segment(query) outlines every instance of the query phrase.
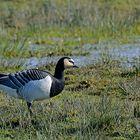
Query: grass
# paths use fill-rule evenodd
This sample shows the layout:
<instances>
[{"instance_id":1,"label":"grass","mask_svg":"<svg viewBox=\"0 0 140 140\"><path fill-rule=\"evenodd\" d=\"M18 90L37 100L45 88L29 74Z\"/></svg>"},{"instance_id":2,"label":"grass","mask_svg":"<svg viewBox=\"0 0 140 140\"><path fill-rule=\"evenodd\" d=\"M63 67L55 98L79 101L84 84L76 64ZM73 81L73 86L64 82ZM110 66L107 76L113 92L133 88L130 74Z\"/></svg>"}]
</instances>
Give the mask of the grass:
<instances>
[{"instance_id":1,"label":"grass","mask_svg":"<svg viewBox=\"0 0 140 140\"><path fill-rule=\"evenodd\" d=\"M123 2L119 0L115 1L106 1L102 0L96 1L86 1L80 0L78 3L74 0L70 1L66 1L60 0L59 1L53 0L54 1L46 0L48 1L42 0L28 1L26 0L22 1L18 0L10 1L2 1L0 6L1 10L0 15L1 18L0 23L0 38L1 46L3 49L0 54L10 58L17 57L21 57L21 52L22 52L22 56L27 57L35 56L39 57L43 56L66 55L88 55L80 51L82 46L88 43L93 44L98 43L106 39L115 39L122 43L128 42L135 35L140 35L140 21L139 0L132 1L128 0L124 0ZM45 44L47 45L43 48L49 50L45 53L44 50L36 51L32 52L26 48L30 48L30 44ZM48 48L47 46L55 46L55 48ZM21 47L22 47L23 51L20 51ZM21 44L24 42L23 47ZM77 50L76 52L72 50Z\"/></svg>"},{"instance_id":2,"label":"grass","mask_svg":"<svg viewBox=\"0 0 140 140\"><path fill-rule=\"evenodd\" d=\"M134 69L125 71L117 66L115 68L113 61L108 65L90 65L86 67L82 67L76 70L70 70L66 71L66 85L65 89L62 94L49 100L45 100L42 102L34 102L33 108L34 112L34 116L30 116L27 110L26 103L20 100L12 99L1 94L1 104L0 129L1 127L0 137L3 139L138 139L140 138L138 128L137 130L137 125L139 125L139 116L134 116L134 109L139 102L139 79L140 71ZM54 66L50 68L51 72L54 68ZM139 112L138 107L137 109L137 115Z\"/></svg>"},{"instance_id":3,"label":"grass","mask_svg":"<svg viewBox=\"0 0 140 140\"><path fill-rule=\"evenodd\" d=\"M74 28L68 27L50 27L52 28L46 30L42 32L42 31L33 32L28 37L28 34L23 34L17 35L16 39L13 38L13 34L12 33L12 39L10 34L9 36L5 38L1 38L1 50L0 55L7 58L16 58L14 57L21 58L38 57L55 56L70 55L68 56L75 55L87 55L90 53L87 51L83 51L86 44L96 44L104 42L107 40L115 40L121 44L127 43L131 43L135 42L134 40L134 36L126 36L126 34L131 34L128 29L124 30L123 32L120 36L116 36L119 34L119 30L115 35L110 34L110 36L106 34L109 31L105 31L101 32L91 27L72 27Z\"/></svg>"},{"instance_id":4,"label":"grass","mask_svg":"<svg viewBox=\"0 0 140 140\"><path fill-rule=\"evenodd\" d=\"M66 86L63 93L49 100L45 100L41 102L34 102L33 108L34 112L34 116L30 116L24 101L11 98L0 92L0 140L22 139L55 140L69 139L76 140L88 140L93 139L97 140L102 139L106 140L110 139L117 140L136 140L140 139L139 129L140 123L140 107L139 109L140 97L139 95L140 69L138 64L133 68L127 68L125 69L120 67L121 60L114 60L109 56L102 52L102 57L99 63L92 65L88 65L79 69L71 70L66 70ZM10 62L14 59L19 60L22 58L56 56L67 55L71 56L75 55L79 56L84 55L88 56L90 52L96 48L92 48L93 44L102 44L108 47L115 47L119 44L140 43L134 40L135 36L139 38L140 30L140 19L139 0L132 1L130 0L118 0L114 1L104 0L87 1L81 0L78 1L74 0L62 1L64 0L36 0L32 1L22 0L23 1L17 0L10 1L1 0L0 9L0 45L1 49L0 53L1 61L4 59L12 60L9 62L0 66L0 72L10 72L25 69L22 65L17 63L11 66ZM55 64L53 63L41 68L51 71L54 71ZM85 48L89 44L91 45L90 49ZM139 62L139 57L135 61Z\"/></svg>"}]
</instances>

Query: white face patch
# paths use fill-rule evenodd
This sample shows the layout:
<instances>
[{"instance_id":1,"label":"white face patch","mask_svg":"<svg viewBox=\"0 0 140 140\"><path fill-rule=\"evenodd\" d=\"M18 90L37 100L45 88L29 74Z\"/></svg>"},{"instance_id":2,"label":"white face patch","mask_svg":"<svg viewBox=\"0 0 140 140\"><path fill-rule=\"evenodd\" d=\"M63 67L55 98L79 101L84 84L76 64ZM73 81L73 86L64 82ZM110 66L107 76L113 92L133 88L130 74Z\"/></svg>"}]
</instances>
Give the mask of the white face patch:
<instances>
[{"instance_id":1,"label":"white face patch","mask_svg":"<svg viewBox=\"0 0 140 140\"><path fill-rule=\"evenodd\" d=\"M70 59L68 60L74 64L74 60L72 59Z\"/></svg>"},{"instance_id":2,"label":"white face patch","mask_svg":"<svg viewBox=\"0 0 140 140\"><path fill-rule=\"evenodd\" d=\"M64 67L67 68L73 67L74 63L74 60L72 59L64 59Z\"/></svg>"}]
</instances>

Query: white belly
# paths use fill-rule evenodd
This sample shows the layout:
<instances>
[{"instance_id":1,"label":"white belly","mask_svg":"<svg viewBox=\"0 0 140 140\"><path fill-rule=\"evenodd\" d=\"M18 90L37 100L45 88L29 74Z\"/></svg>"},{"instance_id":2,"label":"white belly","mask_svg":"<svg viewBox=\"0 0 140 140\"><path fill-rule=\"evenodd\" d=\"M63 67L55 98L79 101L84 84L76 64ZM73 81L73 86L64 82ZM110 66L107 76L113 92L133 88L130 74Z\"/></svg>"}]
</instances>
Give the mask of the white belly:
<instances>
[{"instance_id":1,"label":"white belly","mask_svg":"<svg viewBox=\"0 0 140 140\"><path fill-rule=\"evenodd\" d=\"M48 76L44 79L31 81L25 85L22 89L19 90L19 94L24 98L25 98L26 101L31 102L34 100L40 100L45 99L50 97L50 92L52 81L51 77L49 76Z\"/></svg>"}]
</instances>

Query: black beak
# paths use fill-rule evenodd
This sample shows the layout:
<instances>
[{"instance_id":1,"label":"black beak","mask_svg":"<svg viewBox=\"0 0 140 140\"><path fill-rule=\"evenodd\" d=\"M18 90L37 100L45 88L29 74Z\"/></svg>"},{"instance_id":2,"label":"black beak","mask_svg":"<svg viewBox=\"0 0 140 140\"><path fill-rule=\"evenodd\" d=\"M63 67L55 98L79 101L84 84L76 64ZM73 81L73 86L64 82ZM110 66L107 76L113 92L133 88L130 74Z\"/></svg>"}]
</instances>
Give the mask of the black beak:
<instances>
[{"instance_id":1,"label":"black beak","mask_svg":"<svg viewBox=\"0 0 140 140\"><path fill-rule=\"evenodd\" d=\"M74 65L73 64L73 68L80 68L78 66Z\"/></svg>"}]
</instances>

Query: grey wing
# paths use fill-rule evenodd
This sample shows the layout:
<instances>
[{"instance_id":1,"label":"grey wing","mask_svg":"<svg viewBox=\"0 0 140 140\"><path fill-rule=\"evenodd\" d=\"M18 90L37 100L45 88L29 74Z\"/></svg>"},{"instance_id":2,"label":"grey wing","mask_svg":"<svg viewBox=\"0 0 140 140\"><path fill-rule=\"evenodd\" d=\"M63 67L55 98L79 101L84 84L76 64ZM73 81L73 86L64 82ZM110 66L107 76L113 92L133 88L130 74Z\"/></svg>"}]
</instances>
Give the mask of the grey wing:
<instances>
[{"instance_id":1,"label":"grey wing","mask_svg":"<svg viewBox=\"0 0 140 140\"><path fill-rule=\"evenodd\" d=\"M0 84L10 87L14 89L20 89L18 88L22 87L29 82L35 80L39 80L44 78L49 74L45 71L43 71L36 69L31 69L29 70L23 71L15 73L7 74L9 75L4 74L0 74Z\"/></svg>"}]
</instances>

